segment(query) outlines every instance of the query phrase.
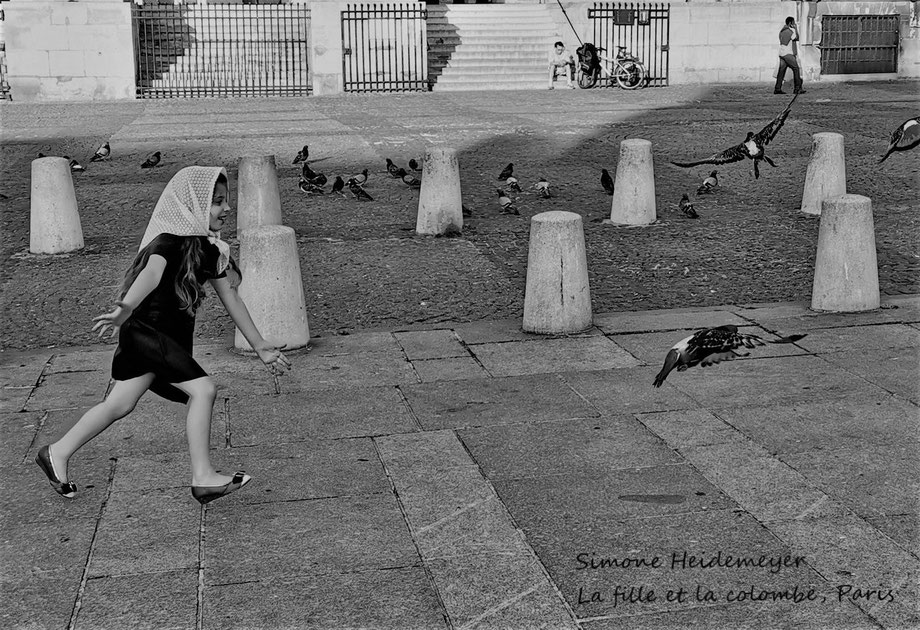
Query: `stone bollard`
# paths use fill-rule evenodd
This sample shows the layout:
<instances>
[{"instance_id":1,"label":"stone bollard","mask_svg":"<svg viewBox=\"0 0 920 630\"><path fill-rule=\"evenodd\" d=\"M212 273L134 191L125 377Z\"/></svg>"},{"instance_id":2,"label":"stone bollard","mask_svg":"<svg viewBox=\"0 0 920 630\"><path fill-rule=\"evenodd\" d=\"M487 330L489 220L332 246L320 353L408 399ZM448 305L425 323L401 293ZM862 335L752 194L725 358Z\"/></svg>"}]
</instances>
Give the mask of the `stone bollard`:
<instances>
[{"instance_id":1,"label":"stone bollard","mask_svg":"<svg viewBox=\"0 0 920 630\"><path fill-rule=\"evenodd\" d=\"M265 225L251 228L239 233L240 247L240 265L243 276L239 291L251 314L253 320L263 337L275 343L285 343L287 349L301 348L309 343L309 332L299 257L294 229L279 225ZM235 335L235 347L242 350L253 349L238 329Z\"/></svg>"},{"instance_id":2,"label":"stone bollard","mask_svg":"<svg viewBox=\"0 0 920 630\"><path fill-rule=\"evenodd\" d=\"M46 157L32 160L31 171L30 253L52 254L63 253L84 248L83 236L69 161L61 157Z\"/></svg>"},{"instance_id":3,"label":"stone bollard","mask_svg":"<svg viewBox=\"0 0 920 630\"><path fill-rule=\"evenodd\" d=\"M812 310L856 312L877 309L880 305L880 299L874 225L870 198L858 195L848 194L823 201L820 221L811 306Z\"/></svg>"},{"instance_id":4,"label":"stone bollard","mask_svg":"<svg viewBox=\"0 0 920 630\"><path fill-rule=\"evenodd\" d=\"M458 160L455 149L441 148L433 148L428 150L423 160L423 174L419 197L416 232L420 234L434 235L443 234L449 231L461 231L463 226L462 205Z\"/></svg>"},{"instance_id":5,"label":"stone bollard","mask_svg":"<svg viewBox=\"0 0 920 630\"><path fill-rule=\"evenodd\" d=\"M265 225L282 225L280 192L274 155L255 157L244 157L240 159L238 180L237 227L238 233L250 228Z\"/></svg>"},{"instance_id":6,"label":"stone bollard","mask_svg":"<svg viewBox=\"0 0 920 630\"><path fill-rule=\"evenodd\" d=\"M807 169L801 205L801 211L808 214L820 215L823 200L846 194L846 181L844 147L844 138L842 134L829 132L821 132L813 134L813 147L811 157Z\"/></svg>"},{"instance_id":7,"label":"stone bollard","mask_svg":"<svg viewBox=\"0 0 920 630\"><path fill-rule=\"evenodd\" d=\"M619 159L616 170L614 191L610 217L612 223L632 225L647 225L657 221L654 172L651 141L640 139L628 139L621 142Z\"/></svg>"},{"instance_id":8,"label":"stone bollard","mask_svg":"<svg viewBox=\"0 0 920 630\"><path fill-rule=\"evenodd\" d=\"M561 211L551 211L535 215L531 221L531 226L526 283L523 322L523 331L552 334L577 333L592 326L591 300L588 276L582 218L579 214Z\"/></svg>"}]
</instances>

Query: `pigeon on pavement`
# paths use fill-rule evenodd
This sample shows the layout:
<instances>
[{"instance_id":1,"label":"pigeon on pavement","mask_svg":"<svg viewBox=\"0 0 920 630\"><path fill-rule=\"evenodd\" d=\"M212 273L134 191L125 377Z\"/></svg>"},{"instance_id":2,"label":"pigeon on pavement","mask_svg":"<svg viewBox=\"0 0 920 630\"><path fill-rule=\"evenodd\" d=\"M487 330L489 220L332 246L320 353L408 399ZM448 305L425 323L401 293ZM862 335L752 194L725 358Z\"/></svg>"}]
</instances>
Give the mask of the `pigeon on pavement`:
<instances>
[{"instance_id":1,"label":"pigeon on pavement","mask_svg":"<svg viewBox=\"0 0 920 630\"><path fill-rule=\"evenodd\" d=\"M161 151L155 151L147 156L144 162L142 163L141 168L145 169L154 167L158 165L161 159Z\"/></svg>"},{"instance_id":2,"label":"pigeon on pavement","mask_svg":"<svg viewBox=\"0 0 920 630\"><path fill-rule=\"evenodd\" d=\"M614 195L614 183L612 178L610 174L607 169L602 169L601 183L607 195Z\"/></svg>"},{"instance_id":3,"label":"pigeon on pavement","mask_svg":"<svg viewBox=\"0 0 920 630\"><path fill-rule=\"evenodd\" d=\"M506 184L511 191L518 192L522 192L522 189L518 181L514 176L511 176L506 179Z\"/></svg>"},{"instance_id":4,"label":"pigeon on pavement","mask_svg":"<svg viewBox=\"0 0 920 630\"><path fill-rule=\"evenodd\" d=\"M513 175L513 163L510 163L502 170L497 179L500 180L506 180Z\"/></svg>"},{"instance_id":5,"label":"pigeon on pavement","mask_svg":"<svg viewBox=\"0 0 920 630\"><path fill-rule=\"evenodd\" d=\"M410 174L405 174L402 178L403 183L413 188L420 188L421 184L421 180Z\"/></svg>"},{"instance_id":6,"label":"pigeon on pavement","mask_svg":"<svg viewBox=\"0 0 920 630\"><path fill-rule=\"evenodd\" d=\"M361 171L363 172L356 175L352 178L357 184L363 186L367 182L369 177L367 167Z\"/></svg>"},{"instance_id":7,"label":"pigeon on pavement","mask_svg":"<svg viewBox=\"0 0 920 630\"><path fill-rule=\"evenodd\" d=\"M699 218L699 216L690 200L688 194L684 193L679 203L679 209L683 214L689 218Z\"/></svg>"},{"instance_id":8,"label":"pigeon on pavement","mask_svg":"<svg viewBox=\"0 0 920 630\"><path fill-rule=\"evenodd\" d=\"M347 185L349 189L356 198L360 200L373 201L373 199L353 178L348 180Z\"/></svg>"},{"instance_id":9,"label":"pigeon on pavement","mask_svg":"<svg viewBox=\"0 0 920 630\"><path fill-rule=\"evenodd\" d=\"M324 191L321 185L314 184L311 180L307 180L302 178L299 181L299 187L302 192L309 194L324 194Z\"/></svg>"},{"instance_id":10,"label":"pigeon on pavement","mask_svg":"<svg viewBox=\"0 0 920 630\"><path fill-rule=\"evenodd\" d=\"M499 197L499 203L502 207L501 214L510 214L519 215L519 211L515 207L512 201L505 193L503 189L497 189L498 199Z\"/></svg>"},{"instance_id":11,"label":"pigeon on pavement","mask_svg":"<svg viewBox=\"0 0 920 630\"><path fill-rule=\"evenodd\" d=\"M417 160L413 158L409 160L408 164L410 169L414 171L421 171L420 164L416 161Z\"/></svg>"},{"instance_id":12,"label":"pigeon on pavement","mask_svg":"<svg viewBox=\"0 0 920 630\"><path fill-rule=\"evenodd\" d=\"M550 186L547 180L543 177L541 177L534 187L539 193L543 198L551 198Z\"/></svg>"},{"instance_id":13,"label":"pigeon on pavement","mask_svg":"<svg viewBox=\"0 0 920 630\"><path fill-rule=\"evenodd\" d=\"M302 162L306 163L308 159L309 155L309 149L308 145L304 145L300 151L298 152L293 161L292 164L297 164Z\"/></svg>"},{"instance_id":14,"label":"pigeon on pavement","mask_svg":"<svg viewBox=\"0 0 920 630\"><path fill-rule=\"evenodd\" d=\"M76 159L72 159L67 156L63 156L63 158L69 160L70 168L72 172L83 172L86 170L85 167L80 164Z\"/></svg>"},{"instance_id":15,"label":"pigeon on pavement","mask_svg":"<svg viewBox=\"0 0 920 630\"><path fill-rule=\"evenodd\" d=\"M336 176L331 189L333 193L343 193L345 183L341 176Z\"/></svg>"},{"instance_id":16,"label":"pigeon on pavement","mask_svg":"<svg viewBox=\"0 0 920 630\"><path fill-rule=\"evenodd\" d=\"M719 185L717 175L717 171L713 170L703 181L697 190L698 195L710 193L713 189Z\"/></svg>"},{"instance_id":17,"label":"pigeon on pavement","mask_svg":"<svg viewBox=\"0 0 920 630\"><path fill-rule=\"evenodd\" d=\"M111 155L111 151L109 142L105 141L97 150L90 160L92 162L100 161L109 159Z\"/></svg>"},{"instance_id":18,"label":"pigeon on pavement","mask_svg":"<svg viewBox=\"0 0 920 630\"><path fill-rule=\"evenodd\" d=\"M884 156L879 160L879 164L885 161L893 152L910 150L920 144L920 117L916 117L908 120L903 123L896 129L892 132L887 150Z\"/></svg>"}]
</instances>

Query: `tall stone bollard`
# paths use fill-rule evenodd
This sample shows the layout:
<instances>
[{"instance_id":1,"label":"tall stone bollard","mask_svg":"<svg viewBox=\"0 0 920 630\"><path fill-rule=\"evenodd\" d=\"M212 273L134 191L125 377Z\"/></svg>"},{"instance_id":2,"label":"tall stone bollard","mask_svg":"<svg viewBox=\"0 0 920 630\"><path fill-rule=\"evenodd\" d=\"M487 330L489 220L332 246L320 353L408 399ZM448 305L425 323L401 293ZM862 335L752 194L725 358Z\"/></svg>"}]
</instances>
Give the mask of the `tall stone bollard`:
<instances>
[{"instance_id":1,"label":"tall stone bollard","mask_svg":"<svg viewBox=\"0 0 920 630\"><path fill-rule=\"evenodd\" d=\"M277 343L285 343L288 350L303 347L309 343L309 332L300 264L294 229L279 225L267 225L251 228L239 233L240 247L240 265L243 276L239 291L251 314L253 320L263 337ZM253 349L238 329L235 335L235 347L242 350Z\"/></svg>"},{"instance_id":2,"label":"tall stone bollard","mask_svg":"<svg viewBox=\"0 0 920 630\"><path fill-rule=\"evenodd\" d=\"M813 147L811 157L807 169L801 205L801 211L808 214L821 215L822 201L846 194L846 181L844 147L844 138L842 134L829 132L821 132L813 135Z\"/></svg>"},{"instance_id":3,"label":"tall stone bollard","mask_svg":"<svg viewBox=\"0 0 920 630\"><path fill-rule=\"evenodd\" d=\"M458 161L455 149L443 148L430 148L423 158L423 174L419 197L416 232L420 234L432 235L443 234L449 231L461 231L463 226L462 203Z\"/></svg>"},{"instance_id":4,"label":"tall stone bollard","mask_svg":"<svg viewBox=\"0 0 920 630\"><path fill-rule=\"evenodd\" d=\"M811 308L815 310L856 312L875 309L880 306L880 299L874 225L870 198L858 195L848 194L823 201L819 230Z\"/></svg>"},{"instance_id":5,"label":"tall stone bollard","mask_svg":"<svg viewBox=\"0 0 920 630\"><path fill-rule=\"evenodd\" d=\"M656 210L655 185L651 142L643 139L628 139L621 142L619 160L617 165L610 218L611 223L634 225L646 225L656 222Z\"/></svg>"},{"instance_id":6,"label":"tall stone bollard","mask_svg":"<svg viewBox=\"0 0 920 630\"><path fill-rule=\"evenodd\" d=\"M237 231L241 232L247 229L263 225L282 225L280 192L274 155L255 157L244 157L240 159L238 181L239 191L237 205Z\"/></svg>"},{"instance_id":7,"label":"tall stone bollard","mask_svg":"<svg viewBox=\"0 0 920 630\"><path fill-rule=\"evenodd\" d=\"M51 254L64 253L84 248L84 241L69 161L61 157L46 157L33 160L31 166L30 252L35 253Z\"/></svg>"},{"instance_id":8,"label":"tall stone bollard","mask_svg":"<svg viewBox=\"0 0 920 630\"><path fill-rule=\"evenodd\" d=\"M523 321L523 329L528 332L551 334L573 333L583 331L592 325L591 301L587 267L582 217L574 212L551 211L535 215L531 221L531 225Z\"/></svg>"}]
</instances>

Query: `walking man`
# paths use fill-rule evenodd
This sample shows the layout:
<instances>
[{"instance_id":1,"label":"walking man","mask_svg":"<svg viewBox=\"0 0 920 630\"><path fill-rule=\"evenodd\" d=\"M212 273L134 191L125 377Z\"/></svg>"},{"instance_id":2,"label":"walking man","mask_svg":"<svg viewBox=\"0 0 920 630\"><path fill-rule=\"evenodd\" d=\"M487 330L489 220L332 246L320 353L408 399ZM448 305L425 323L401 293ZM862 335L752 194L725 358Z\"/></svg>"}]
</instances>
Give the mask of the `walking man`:
<instances>
[{"instance_id":1,"label":"walking man","mask_svg":"<svg viewBox=\"0 0 920 630\"><path fill-rule=\"evenodd\" d=\"M793 73L794 93L804 93L805 91L802 87L801 71L798 63L797 52L797 44L799 37L794 18L790 16L786 18L785 23L779 34L779 65L773 94L785 94L782 89L787 68L791 68Z\"/></svg>"}]
</instances>

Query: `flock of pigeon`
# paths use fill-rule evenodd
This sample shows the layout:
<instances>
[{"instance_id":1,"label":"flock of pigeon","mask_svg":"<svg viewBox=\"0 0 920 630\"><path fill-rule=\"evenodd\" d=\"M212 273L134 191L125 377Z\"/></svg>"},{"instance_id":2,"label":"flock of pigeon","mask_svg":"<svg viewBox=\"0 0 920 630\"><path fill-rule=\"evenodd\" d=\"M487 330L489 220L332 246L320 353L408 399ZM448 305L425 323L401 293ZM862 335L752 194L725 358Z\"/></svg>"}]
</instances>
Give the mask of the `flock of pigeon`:
<instances>
[{"instance_id":1,"label":"flock of pigeon","mask_svg":"<svg viewBox=\"0 0 920 630\"><path fill-rule=\"evenodd\" d=\"M110 144L107 140L99 147L89 161L94 162L107 161L112 157ZM163 156L160 151L154 151L146 156L145 161L141 164L140 168L145 169L153 168L159 165ZM87 170L79 161L64 154L63 158L69 160L71 171L79 173ZM46 157L44 153L39 153L38 158Z\"/></svg>"},{"instance_id":2,"label":"flock of pigeon","mask_svg":"<svg viewBox=\"0 0 920 630\"><path fill-rule=\"evenodd\" d=\"M325 195L325 186L328 182L328 177L323 173L317 173L309 166L309 145L304 145L294 158L292 164L302 164L301 172L298 186L301 191L309 195ZM365 201L373 201L372 197L364 188L369 178L368 169L364 168L362 172L352 176L346 180L340 175L335 176L330 192L344 195L346 186L356 200ZM421 188L421 180L415 175L396 165L390 158L386 158L387 171L390 177L400 180L410 188ZM416 159L411 159L408 164L411 170L420 174L421 169Z\"/></svg>"}]
</instances>

